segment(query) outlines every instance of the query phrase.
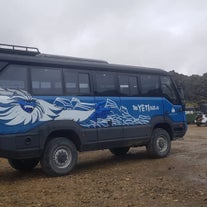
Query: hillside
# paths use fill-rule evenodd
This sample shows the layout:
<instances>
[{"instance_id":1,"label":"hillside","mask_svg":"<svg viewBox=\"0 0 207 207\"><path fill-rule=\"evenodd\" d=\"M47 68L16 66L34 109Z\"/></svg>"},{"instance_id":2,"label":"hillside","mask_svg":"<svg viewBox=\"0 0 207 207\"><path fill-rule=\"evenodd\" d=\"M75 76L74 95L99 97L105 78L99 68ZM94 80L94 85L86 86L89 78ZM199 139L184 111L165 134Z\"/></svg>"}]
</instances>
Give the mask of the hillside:
<instances>
[{"instance_id":1,"label":"hillside","mask_svg":"<svg viewBox=\"0 0 207 207\"><path fill-rule=\"evenodd\" d=\"M195 106L199 103L202 102L207 102L207 73L203 74L203 76L195 75L188 76L181 74L177 73L174 71L172 71L168 72L172 75L175 81L179 87L183 88L186 102Z\"/></svg>"}]
</instances>

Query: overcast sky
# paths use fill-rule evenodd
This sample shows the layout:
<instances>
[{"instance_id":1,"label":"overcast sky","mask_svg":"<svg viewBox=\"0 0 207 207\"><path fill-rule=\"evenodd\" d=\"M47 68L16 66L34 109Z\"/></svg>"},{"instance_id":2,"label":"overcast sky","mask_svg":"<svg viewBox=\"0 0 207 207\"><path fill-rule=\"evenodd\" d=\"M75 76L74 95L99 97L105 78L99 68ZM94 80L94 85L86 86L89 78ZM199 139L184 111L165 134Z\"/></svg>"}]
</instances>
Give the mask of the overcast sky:
<instances>
[{"instance_id":1,"label":"overcast sky","mask_svg":"<svg viewBox=\"0 0 207 207\"><path fill-rule=\"evenodd\" d=\"M187 75L196 74L202 75L207 72L207 0L32 0L0 0L1 11L0 14L0 43L17 44L38 47L41 52L44 53L102 59L106 60L111 63L144 66L162 68L168 71L173 70Z\"/></svg>"}]
</instances>

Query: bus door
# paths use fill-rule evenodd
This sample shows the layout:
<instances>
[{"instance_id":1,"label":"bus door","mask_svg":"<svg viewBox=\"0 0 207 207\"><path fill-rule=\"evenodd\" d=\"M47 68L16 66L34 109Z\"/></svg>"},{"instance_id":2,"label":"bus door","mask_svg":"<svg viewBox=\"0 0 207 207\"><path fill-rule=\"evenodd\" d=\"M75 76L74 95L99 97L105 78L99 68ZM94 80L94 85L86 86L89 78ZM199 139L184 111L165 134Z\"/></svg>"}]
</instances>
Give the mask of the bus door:
<instances>
[{"instance_id":1,"label":"bus door","mask_svg":"<svg viewBox=\"0 0 207 207\"><path fill-rule=\"evenodd\" d=\"M94 74L95 84L95 95L94 99L96 104L96 110L95 114L96 118L96 126L97 130L98 138L100 142L107 140L112 140L121 138L123 136L122 129L122 119L120 109L120 99L118 95L116 82L115 73L102 71L104 72L97 72Z\"/></svg>"},{"instance_id":2,"label":"bus door","mask_svg":"<svg viewBox=\"0 0 207 207\"><path fill-rule=\"evenodd\" d=\"M95 97L96 107L96 124L98 135L99 141L115 139L119 139L123 136L122 129L122 119L120 111L120 99L117 97Z\"/></svg>"},{"instance_id":3,"label":"bus door","mask_svg":"<svg viewBox=\"0 0 207 207\"><path fill-rule=\"evenodd\" d=\"M145 136L147 131L146 129L147 125L145 124L143 125L142 123L147 123L142 120L143 121L138 121L143 118L145 117L141 116L140 115L139 111L139 107L142 103L138 96L139 92L138 82L138 78L137 75L126 74L122 74L120 73L118 77L119 84L119 88L121 104L122 119L123 125L122 123L123 131L123 136L126 137L133 138L137 138Z\"/></svg>"}]
</instances>

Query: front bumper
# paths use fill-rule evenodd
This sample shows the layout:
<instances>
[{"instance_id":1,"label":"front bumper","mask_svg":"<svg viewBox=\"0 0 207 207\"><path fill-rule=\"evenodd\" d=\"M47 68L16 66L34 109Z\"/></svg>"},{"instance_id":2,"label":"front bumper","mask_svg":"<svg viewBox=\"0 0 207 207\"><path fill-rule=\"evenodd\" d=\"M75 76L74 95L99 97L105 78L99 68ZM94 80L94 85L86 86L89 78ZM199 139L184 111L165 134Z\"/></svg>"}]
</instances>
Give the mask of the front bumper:
<instances>
[{"instance_id":1,"label":"front bumper","mask_svg":"<svg viewBox=\"0 0 207 207\"><path fill-rule=\"evenodd\" d=\"M172 125L173 137L174 140L180 138L184 137L185 133L186 134L188 126L187 127L187 123L177 123Z\"/></svg>"}]
</instances>

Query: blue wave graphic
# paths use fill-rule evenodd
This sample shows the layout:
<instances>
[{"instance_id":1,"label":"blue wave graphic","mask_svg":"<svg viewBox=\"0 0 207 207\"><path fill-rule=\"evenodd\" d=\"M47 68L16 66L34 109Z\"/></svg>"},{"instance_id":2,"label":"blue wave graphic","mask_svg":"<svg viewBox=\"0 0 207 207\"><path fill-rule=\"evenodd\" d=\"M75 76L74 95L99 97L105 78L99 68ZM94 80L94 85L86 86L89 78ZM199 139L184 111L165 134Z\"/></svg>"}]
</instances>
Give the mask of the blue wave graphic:
<instances>
[{"instance_id":1,"label":"blue wave graphic","mask_svg":"<svg viewBox=\"0 0 207 207\"><path fill-rule=\"evenodd\" d=\"M0 89L1 102L0 105L0 134L18 133L25 132L40 125L45 122L53 120L72 120L77 122L83 127L91 128L102 127L109 127L109 122L111 126L121 126L123 125L128 126L133 125L148 124L150 121L150 116L139 115L138 117L134 117L133 115L129 113L127 107L123 106L118 106L116 102L110 99L106 99L106 101L100 101L96 103L91 103L81 102L77 97L73 97L69 99L60 97L54 97L54 100L46 100L33 98L32 96L25 91L20 90L6 89Z\"/></svg>"}]
</instances>

